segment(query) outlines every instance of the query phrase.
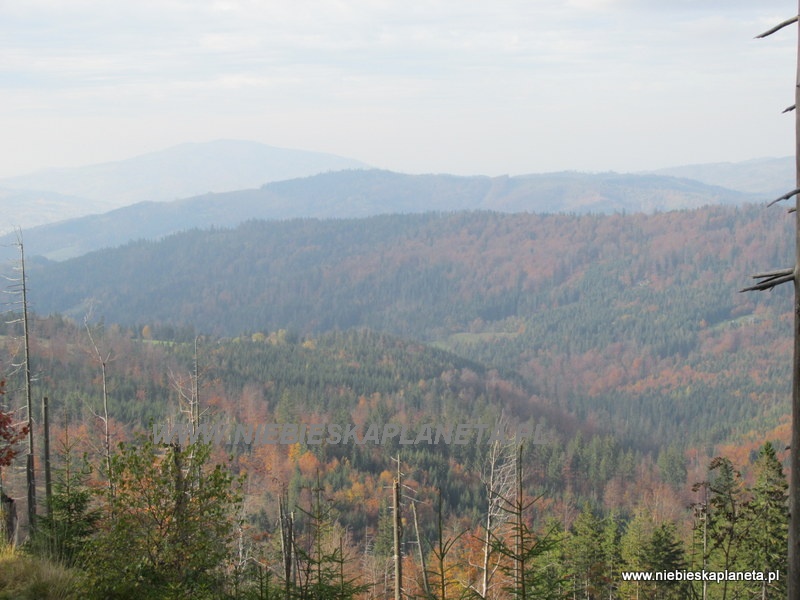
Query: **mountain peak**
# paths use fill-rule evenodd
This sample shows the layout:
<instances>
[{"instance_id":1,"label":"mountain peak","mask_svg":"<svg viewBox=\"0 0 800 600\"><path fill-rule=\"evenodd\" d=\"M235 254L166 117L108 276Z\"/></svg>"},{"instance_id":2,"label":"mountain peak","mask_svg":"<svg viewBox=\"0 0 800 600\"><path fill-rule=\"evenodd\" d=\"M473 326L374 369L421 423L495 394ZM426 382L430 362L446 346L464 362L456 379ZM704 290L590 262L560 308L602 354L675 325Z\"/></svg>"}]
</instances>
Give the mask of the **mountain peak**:
<instances>
[{"instance_id":1,"label":"mountain peak","mask_svg":"<svg viewBox=\"0 0 800 600\"><path fill-rule=\"evenodd\" d=\"M251 141L222 139L213 141L185 143L127 159L72 168L57 168L0 180L0 186L18 190L32 190L62 194L103 203L105 211L143 201L167 201L212 192L223 192L256 187L274 181L307 176L329 171L366 168L366 164L356 160L325 153L283 148Z\"/></svg>"}]
</instances>

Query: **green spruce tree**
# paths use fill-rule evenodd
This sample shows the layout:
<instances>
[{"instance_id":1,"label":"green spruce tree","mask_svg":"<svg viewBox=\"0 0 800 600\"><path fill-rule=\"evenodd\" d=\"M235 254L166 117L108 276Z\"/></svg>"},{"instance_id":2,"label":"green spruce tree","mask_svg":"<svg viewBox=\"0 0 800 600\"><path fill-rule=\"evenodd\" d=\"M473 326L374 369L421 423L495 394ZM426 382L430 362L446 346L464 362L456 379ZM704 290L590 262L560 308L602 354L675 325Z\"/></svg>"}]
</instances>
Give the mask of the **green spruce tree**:
<instances>
[{"instance_id":1,"label":"green spruce tree","mask_svg":"<svg viewBox=\"0 0 800 600\"><path fill-rule=\"evenodd\" d=\"M733 571L743 568L741 560L744 549L743 544L748 534L748 524L745 509L746 502L745 493L740 474L733 466L729 458L717 457L711 461L709 468L707 519L707 566L716 571ZM726 580L714 586L714 593L724 600L742 592L741 582L730 581Z\"/></svg>"},{"instance_id":2,"label":"green spruce tree","mask_svg":"<svg viewBox=\"0 0 800 600\"><path fill-rule=\"evenodd\" d=\"M572 581L573 594L580 598L588 598L599 597L606 586L606 567L604 558L603 529L603 523L587 503L574 522L567 543L570 560L569 576Z\"/></svg>"},{"instance_id":3,"label":"green spruce tree","mask_svg":"<svg viewBox=\"0 0 800 600\"><path fill-rule=\"evenodd\" d=\"M764 598L786 598L786 575L787 563L786 550L788 542L788 484L781 464L777 458L774 447L771 443L765 443L761 449L754 466L756 475L756 479L751 491L752 497L746 508L747 532L743 541L743 546L747 568L764 573L777 571L780 577L771 583L766 579L748 586L753 597Z\"/></svg>"},{"instance_id":4,"label":"green spruce tree","mask_svg":"<svg viewBox=\"0 0 800 600\"><path fill-rule=\"evenodd\" d=\"M75 446L67 436L60 452L62 465L56 470L52 497L46 514L39 517L38 526L32 542L32 550L38 554L46 556L67 566L76 566L81 560L82 554L88 546L92 536L96 531L101 515L100 511L93 505L93 493L86 483L92 471L91 467L85 455L79 460L74 456Z\"/></svg>"},{"instance_id":5,"label":"green spruce tree","mask_svg":"<svg viewBox=\"0 0 800 600\"><path fill-rule=\"evenodd\" d=\"M634 516L627 524L620 541L620 557L622 561L622 569L629 571L642 571L646 569L645 558L646 545L649 538L650 518L640 510ZM620 586L620 595L624 598L641 598L643 583L639 581L621 581Z\"/></svg>"},{"instance_id":6,"label":"green spruce tree","mask_svg":"<svg viewBox=\"0 0 800 600\"><path fill-rule=\"evenodd\" d=\"M684 570L686 566L683 548L677 534L675 523L663 523L656 527L650 539L645 546L643 560L645 569L653 573L661 572L672 573ZM687 581L659 581L648 585L650 593L647 597L656 600L683 600L691 595L691 587Z\"/></svg>"}]
</instances>

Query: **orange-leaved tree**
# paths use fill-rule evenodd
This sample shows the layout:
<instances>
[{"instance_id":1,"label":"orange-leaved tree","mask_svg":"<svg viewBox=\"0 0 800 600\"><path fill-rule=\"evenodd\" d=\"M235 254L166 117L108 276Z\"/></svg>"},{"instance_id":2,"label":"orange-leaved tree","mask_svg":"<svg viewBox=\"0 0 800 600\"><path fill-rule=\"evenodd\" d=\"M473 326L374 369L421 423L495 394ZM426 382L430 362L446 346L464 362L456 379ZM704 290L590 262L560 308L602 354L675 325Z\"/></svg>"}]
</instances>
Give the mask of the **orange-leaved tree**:
<instances>
[{"instance_id":1,"label":"orange-leaved tree","mask_svg":"<svg viewBox=\"0 0 800 600\"><path fill-rule=\"evenodd\" d=\"M4 411L0 409L0 468L10 465L17 453L15 446L20 441L24 439L28 432L27 426L14 426L13 413ZM5 393L5 380L0 379L0 397Z\"/></svg>"}]
</instances>

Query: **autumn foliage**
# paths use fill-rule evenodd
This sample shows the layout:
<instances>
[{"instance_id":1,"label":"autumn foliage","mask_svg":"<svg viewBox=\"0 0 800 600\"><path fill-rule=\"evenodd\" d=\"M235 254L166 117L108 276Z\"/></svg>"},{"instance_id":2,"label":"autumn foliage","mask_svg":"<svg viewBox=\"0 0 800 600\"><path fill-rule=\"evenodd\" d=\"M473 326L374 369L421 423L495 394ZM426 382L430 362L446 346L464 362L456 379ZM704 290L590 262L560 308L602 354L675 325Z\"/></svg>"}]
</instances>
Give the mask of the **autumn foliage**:
<instances>
[{"instance_id":1,"label":"autumn foliage","mask_svg":"<svg viewBox=\"0 0 800 600\"><path fill-rule=\"evenodd\" d=\"M18 426L14 424L13 413L0 410L0 467L9 466L17 454L15 446L18 442L24 439L28 432L27 426ZM0 380L0 397L5 393L5 380Z\"/></svg>"}]
</instances>

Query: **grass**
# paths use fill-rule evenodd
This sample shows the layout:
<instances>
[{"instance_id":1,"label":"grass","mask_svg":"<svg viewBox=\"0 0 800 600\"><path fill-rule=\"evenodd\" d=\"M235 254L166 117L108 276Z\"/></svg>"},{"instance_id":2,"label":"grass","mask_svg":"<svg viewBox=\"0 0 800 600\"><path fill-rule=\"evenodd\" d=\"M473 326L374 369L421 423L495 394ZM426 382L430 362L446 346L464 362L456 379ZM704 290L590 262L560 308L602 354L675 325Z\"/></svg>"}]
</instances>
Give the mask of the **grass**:
<instances>
[{"instance_id":1,"label":"grass","mask_svg":"<svg viewBox=\"0 0 800 600\"><path fill-rule=\"evenodd\" d=\"M0 543L0 600L71 600L79 598L75 575L68 569L58 564L44 559L31 556L11 546Z\"/></svg>"}]
</instances>

